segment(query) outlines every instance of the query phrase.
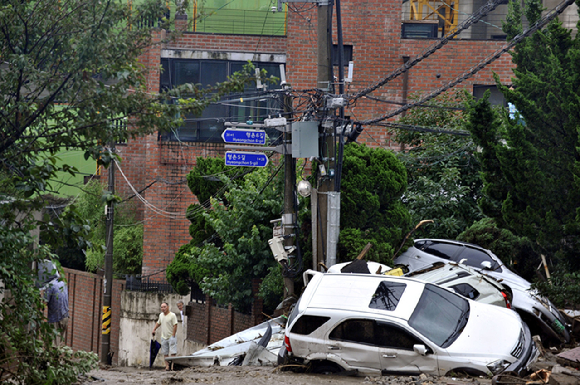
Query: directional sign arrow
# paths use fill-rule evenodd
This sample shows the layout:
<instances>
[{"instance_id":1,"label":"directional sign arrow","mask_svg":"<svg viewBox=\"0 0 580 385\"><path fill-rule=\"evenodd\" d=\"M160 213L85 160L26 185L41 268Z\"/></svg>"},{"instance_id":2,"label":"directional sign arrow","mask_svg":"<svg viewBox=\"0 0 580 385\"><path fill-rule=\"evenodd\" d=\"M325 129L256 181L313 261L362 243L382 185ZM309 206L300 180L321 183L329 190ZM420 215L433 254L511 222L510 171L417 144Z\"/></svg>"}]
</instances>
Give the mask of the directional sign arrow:
<instances>
[{"instance_id":1,"label":"directional sign arrow","mask_svg":"<svg viewBox=\"0 0 580 385\"><path fill-rule=\"evenodd\" d=\"M231 143L252 144L265 145L267 136L265 131L261 130L249 129L244 129L226 128L222 134L222 137L225 143Z\"/></svg>"},{"instance_id":2,"label":"directional sign arrow","mask_svg":"<svg viewBox=\"0 0 580 385\"><path fill-rule=\"evenodd\" d=\"M225 166L235 166L258 167L265 167L268 163L268 157L264 153L252 152L240 152L228 151L225 155Z\"/></svg>"}]
</instances>

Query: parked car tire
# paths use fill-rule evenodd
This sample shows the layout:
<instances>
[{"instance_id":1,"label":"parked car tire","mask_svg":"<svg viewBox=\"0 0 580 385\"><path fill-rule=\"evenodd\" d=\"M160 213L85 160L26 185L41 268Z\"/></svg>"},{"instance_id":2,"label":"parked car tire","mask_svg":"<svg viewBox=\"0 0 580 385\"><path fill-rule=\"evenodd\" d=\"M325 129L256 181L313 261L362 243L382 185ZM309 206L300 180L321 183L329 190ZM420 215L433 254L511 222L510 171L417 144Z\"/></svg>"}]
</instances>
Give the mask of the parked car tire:
<instances>
[{"instance_id":1,"label":"parked car tire","mask_svg":"<svg viewBox=\"0 0 580 385\"><path fill-rule=\"evenodd\" d=\"M457 368L450 371L445 374L447 376L451 376L451 375L455 376L464 374L464 375L476 377L488 377L487 373L471 368Z\"/></svg>"},{"instance_id":2,"label":"parked car tire","mask_svg":"<svg viewBox=\"0 0 580 385\"><path fill-rule=\"evenodd\" d=\"M338 365L328 362L321 362L319 363L313 363L312 369L310 371L311 373L318 374L335 374L343 371L344 369Z\"/></svg>"}]
</instances>

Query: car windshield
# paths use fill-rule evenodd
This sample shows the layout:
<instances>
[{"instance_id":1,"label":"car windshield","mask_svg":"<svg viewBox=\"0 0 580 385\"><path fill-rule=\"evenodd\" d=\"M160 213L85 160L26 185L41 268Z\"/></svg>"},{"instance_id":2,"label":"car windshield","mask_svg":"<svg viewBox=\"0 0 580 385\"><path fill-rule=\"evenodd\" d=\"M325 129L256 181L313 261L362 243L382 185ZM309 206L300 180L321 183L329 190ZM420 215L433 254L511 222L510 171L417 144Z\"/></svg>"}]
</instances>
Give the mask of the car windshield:
<instances>
[{"instance_id":1,"label":"car windshield","mask_svg":"<svg viewBox=\"0 0 580 385\"><path fill-rule=\"evenodd\" d=\"M447 290L431 284L426 284L424 290L412 315L409 320L409 324L432 342L443 348L450 346L457 338L467 323L469 315L469 304L467 300Z\"/></svg>"}]
</instances>

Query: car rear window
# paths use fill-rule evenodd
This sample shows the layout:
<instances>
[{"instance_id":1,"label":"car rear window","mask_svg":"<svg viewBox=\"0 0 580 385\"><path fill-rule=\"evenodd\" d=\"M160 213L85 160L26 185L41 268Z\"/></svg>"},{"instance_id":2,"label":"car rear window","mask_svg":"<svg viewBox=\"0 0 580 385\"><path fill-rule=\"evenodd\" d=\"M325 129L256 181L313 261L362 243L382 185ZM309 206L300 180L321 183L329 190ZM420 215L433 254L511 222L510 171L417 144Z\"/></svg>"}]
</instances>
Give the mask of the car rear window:
<instances>
[{"instance_id":1,"label":"car rear window","mask_svg":"<svg viewBox=\"0 0 580 385\"><path fill-rule=\"evenodd\" d=\"M436 243L427 241L429 242L421 243L417 242L415 246L419 249L425 252L446 260L453 260L453 256L463 249L463 246L459 245L444 243Z\"/></svg>"},{"instance_id":2,"label":"car rear window","mask_svg":"<svg viewBox=\"0 0 580 385\"><path fill-rule=\"evenodd\" d=\"M398 283L385 281L381 281L378 286L369 304L369 308L391 311L395 310L406 287L406 284L402 283Z\"/></svg>"},{"instance_id":3,"label":"car rear window","mask_svg":"<svg viewBox=\"0 0 580 385\"><path fill-rule=\"evenodd\" d=\"M304 315L297 319L296 323L292 326L291 331L293 333L303 335L308 335L316 330L330 319L330 317L317 316L309 315Z\"/></svg>"},{"instance_id":4,"label":"car rear window","mask_svg":"<svg viewBox=\"0 0 580 385\"><path fill-rule=\"evenodd\" d=\"M481 268L482 262L489 262L491 265L491 270L496 270L499 268L499 264L491 257L483 251L468 247L466 247L462 254L458 258L467 260L463 263L467 264L465 265Z\"/></svg>"},{"instance_id":5,"label":"car rear window","mask_svg":"<svg viewBox=\"0 0 580 385\"><path fill-rule=\"evenodd\" d=\"M458 294L459 294L467 298L472 300L476 300L480 295L479 291L470 285L465 283L461 283L450 287L452 289Z\"/></svg>"}]
</instances>

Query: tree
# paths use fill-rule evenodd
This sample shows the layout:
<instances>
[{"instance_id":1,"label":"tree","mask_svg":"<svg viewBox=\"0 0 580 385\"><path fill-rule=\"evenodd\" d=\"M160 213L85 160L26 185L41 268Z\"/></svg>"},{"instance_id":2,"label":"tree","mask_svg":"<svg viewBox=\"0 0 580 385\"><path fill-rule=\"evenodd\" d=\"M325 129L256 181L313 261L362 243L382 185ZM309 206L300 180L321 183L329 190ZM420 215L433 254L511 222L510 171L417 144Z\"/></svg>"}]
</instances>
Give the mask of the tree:
<instances>
[{"instance_id":1,"label":"tree","mask_svg":"<svg viewBox=\"0 0 580 385\"><path fill-rule=\"evenodd\" d=\"M427 219L434 220L433 224L421 227L420 232L423 237L454 239L462 232L483 216L477 202L481 194L482 181L479 175L480 166L475 156L475 146L471 138L463 129L463 108L468 96L463 90L452 94L444 94L435 100L432 106L414 108L398 122L411 126L410 129L395 129L395 141L405 146L404 150L398 153L398 157L404 164L407 170L409 185L403 199L411 215L413 225Z\"/></svg>"},{"instance_id":2,"label":"tree","mask_svg":"<svg viewBox=\"0 0 580 385\"><path fill-rule=\"evenodd\" d=\"M527 238L515 235L510 231L504 228L499 228L496 224L495 220L491 218L485 218L476 222L457 237L457 240L474 244L490 250L501 259L503 263L519 275L527 280L532 281L537 278L537 268L541 262L540 256L535 252L533 243Z\"/></svg>"},{"instance_id":3,"label":"tree","mask_svg":"<svg viewBox=\"0 0 580 385\"><path fill-rule=\"evenodd\" d=\"M580 118L580 37L571 37L571 31L564 28L559 21L553 21L544 30L538 31L515 46L511 59L516 65L512 82L513 88L496 80L507 101L515 107L516 112L510 115L507 110L499 113L492 110L486 98L470 103L468 127L481 151L478 156L482 164L484 184L484 196L481 201L481 206L485 214L496 220L499 227L508 229L518 236L531 239L535 251L558 263L564 262L575 271L580 269L580 165L579 140ZM516 1L510 4L509 24L503 25L509 40L521 31L521 10ZM525 15L531 26L541 15L541 1L528 0L525 7Z\"/></svg>"},{"instance_id":4,"label":"tree","mask_svg":"<svg viewBox=\"0 0 580 385\"><path fill-rule=\"evenodd\" d=\"M403 165L392 152L379 148L374 149L355 143L345 145L341 192L341 229L338 246L337 255L337 261L349 261L354 259L362 250L369 241L373 246L367 254L366 259L388 264L391 264L393 255L410 227L410 217L408 212L401 201L401 197L407 186L407 175Z\"/></svg>"},{"instance_id":5,"label":"tree","mask_svg":"<svg viewBox=\"0 0 580 385\"><path fill-rule=\"evenodd\" d=\"M267 241L272 237L271 219L280 218L282 207L282 178L278 175L279 167L275 170L271 165L243 175L239 180L232 180L224 174L215 175L226 188L223 193L223 197L210 197L211 208L207 210L197 210L195 216L189 216L193 226L197 223L196 216L203 216L213 232L212 236L203 243L183 245L167 269L167 279L180 294L187 294L191 283L197 283L204 292L222 304L232 303L238 311L247 311L252 303L252 279L264 279L276 265ZM199 164L206 170L213 173L217 170L210 165L216 161L207 161ZM188 177L189 181L201 175L199 170L192 170ZM237 174L243 170L237 169ZM219 159L222 164L225 160Z\"/></svg>"},{"instance_id":6,"label":"tree","mask_svg":"<svg viewBox=\"0 0 580 385\"><path fill-rule=\"evenodd\" d=\"M6 298L0 305L0 366L2 381L21 383L73 383L78 372L87 371L95 362L94 355L56 348L51 345L55 332L49 323L43 322L43 306L34 284L34 263L46 259L58 259L53 253L65 238L80 248L87 248L90 226L73 208L56 218L36 218L35 214L41 211L58 171L77 174L77 168L65 162L58 167L58 152L64 150L81 150L105 167L116 157L105 145L143 134L177 127L180 123L179 111L198 113L209 103L229 92L240 90L255 78L251 65L225 82L207 89L200 89L191 83L155 96L147 91L145 76L147 68L139 62L139 57L151 43L151 36L167 25L165 1L146 0L132 7L120 1L80 0L64 0L56 3L46 0L6 0L0 6L0 95L3 100L0 115L0 241L2 252L0 263L0 279L4 286L0 289ZM40 228L45 244L39 247L30 232ZM131 128L127 130L119 121L130 121Z\"/></svg>"},{"instance_id":7,"label":"tree","mask_svg":"<svg viewBox=\"0 0 580 385\"><path fill-rule=\"evenodd\" d=\"M94 272L104 268L104 262L106 247L106 224L104 211L106 204L103 199L105 192L102 185L99 181L92 181L86 185L76 199L66 210L77 210L78 214L89 223L91 229L87 238L93 246L86 250L75 248L76 253L84 255L84 268L88 271ZM143 251L143 224L135 220L135 209L131 201L124 200L115 206L115 210L113 264L113 272L118 277L122 277L126 274L140 274L141 270ZM63 258L59 256L62 263Z\"/></svg>"},{"instance_id":8,"label":"tree","mask_svg":"<svg viewBox=\"0 0 580 385\"><path fill-rule=\"evenodd\" d=\"M211 201L211 208L193 204L188 210L192 240L189 244L182 246L167 270L167 277L174 289L183 295L189 293L191 285L198 284L204 293L214 298L220 303L232 303L239 310L246 310L251 304L251 278L263 279L259 295L263 298L266 309L273 310L283 298L283 283L281 270L275 261L268 246L268 239L273 238L270 220L280 218L282 207L283 178L278 173L281 167L275 169L271 167L255 170L232 169L224 166L224 160L220 158L198 159L196 168L188 174L188 185L200 201ZM367 255L368 259L390 264L394 252L410 227L408 214L400 199L406 185L406 175L404 167L391 152L381 149L372 149L362 145L350 144L345 147L343 169L341 227L338 250L338 261L348 261L356 257L369 241L374 246ZM296 243L302 249L293 254L303 253L302 258L308 265L306 246L309 241L311 224L310 220L309 199L299 198L298 213L300 229ZM207 184L208 176L220 180L211 185Z\"/></svg>"}]
</instances>

